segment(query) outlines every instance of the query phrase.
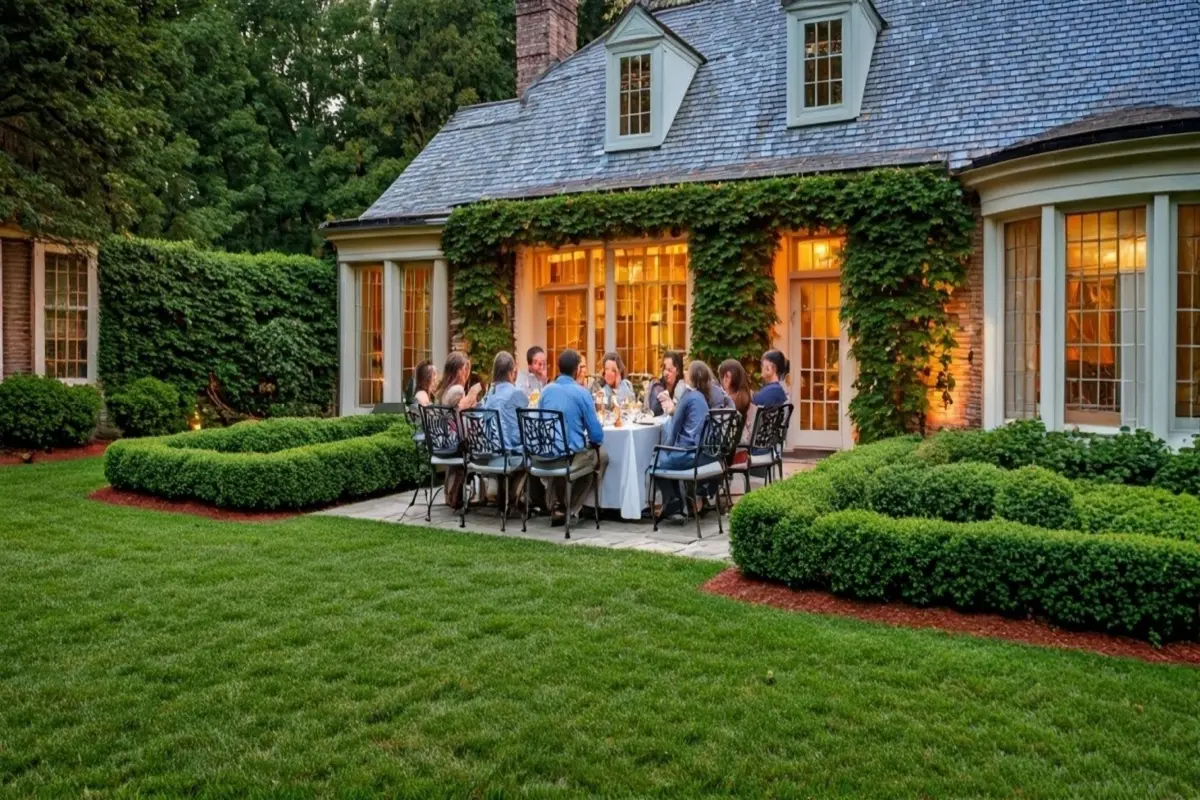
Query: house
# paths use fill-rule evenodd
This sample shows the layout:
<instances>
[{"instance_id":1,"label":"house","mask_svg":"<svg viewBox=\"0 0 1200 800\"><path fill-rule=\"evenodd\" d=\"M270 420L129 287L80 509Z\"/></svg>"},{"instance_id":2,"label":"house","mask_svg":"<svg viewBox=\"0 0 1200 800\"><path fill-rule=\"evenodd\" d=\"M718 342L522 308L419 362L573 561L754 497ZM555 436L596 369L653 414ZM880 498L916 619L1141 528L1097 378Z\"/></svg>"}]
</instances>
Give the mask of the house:
<instances>
[{"instance_id":1,"label":"house","mask_svg":"<svg viewBox=\"0 0 1200 800\"><path fill-rule=\"evenodd\" d=\"M1144 427L1178 445L1200 430L1200 4L1192 0L781 0L706 0L655 11L636 3L599 39L575 53L576 0L516 0L519 98L461 109L363 216L326 225L340 260L341 411L347 415L402 396L404 378L420 358L444 359L456 333L449 298L454 277L440 249L440 229L454 208L489 198L535 198L568 193L920 165L943 167L966 187L978 220L966 288L954 294L956 400L937 423L980 427L1039 415L1051 429ZM515 260L513 324L517 353L532 344L583 349L594 363L601 351L617 349L634 371L653 371L663 348L689 348L691 292L687 234L673 239L587 242L570 248L523 248ZM855 368L839 321L838 232L793 231L778 250L775 345L793 355L794 445L838 448L853 442L847 411Z\"/></svg>"},{"instance_id":2,"label":"house","mask_svg":"<svg viewBox=\"0 0 1200 800\"><path fill-rule=\"evenodd\" d=\"M68 383L95 383L97 379L99 330L99 298L95 248L39 239L16 226L0 224L0 380L16 373L31 373L55 377Z\"/></svg>"}]
</instances>

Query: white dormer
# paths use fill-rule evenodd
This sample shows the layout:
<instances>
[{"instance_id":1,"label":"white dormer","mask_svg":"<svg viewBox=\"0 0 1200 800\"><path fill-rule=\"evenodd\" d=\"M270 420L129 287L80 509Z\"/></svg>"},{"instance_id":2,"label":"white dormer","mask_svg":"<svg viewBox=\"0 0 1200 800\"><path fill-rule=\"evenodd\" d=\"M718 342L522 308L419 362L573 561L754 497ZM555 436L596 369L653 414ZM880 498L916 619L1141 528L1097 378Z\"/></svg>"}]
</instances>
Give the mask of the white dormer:
<instances>
[{"instance_id":1,"label":"white dormer","mask_svg":"<svg viewBox=\"0 0 1200 800\"><path fill-rule=\"evenodd\" d=\"M783 0L787 16L788 55L787 105L789 126L798 126L856 119L860 112L864 89L876 41L885 24L869 0Z\"/></svg>"},{"instance_id":2,"label":"white dormer","mask_svg":"<svg viewBox=\"0 0 1200 800\"><path fill-rule=\"evenodd\" d=\"M656 147L662 144L698 68L704 61L703 56L681 39L641 6L635 3L624 12L606 39L607 61L606 118L605 149L609 152Z\"/></svg>"}]
</instances>

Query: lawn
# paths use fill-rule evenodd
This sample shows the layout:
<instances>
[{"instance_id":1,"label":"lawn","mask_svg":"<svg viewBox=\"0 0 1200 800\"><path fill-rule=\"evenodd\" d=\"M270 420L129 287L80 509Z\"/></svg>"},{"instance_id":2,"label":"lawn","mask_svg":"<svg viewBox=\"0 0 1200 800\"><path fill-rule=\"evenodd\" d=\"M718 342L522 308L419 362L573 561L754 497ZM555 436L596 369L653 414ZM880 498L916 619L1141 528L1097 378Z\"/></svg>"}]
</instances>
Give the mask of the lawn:
<instances>
[{"instance_id":1,"label":"lawn","mask_svg":"<svg viewBox=\"0 0 1200 800\"><path fill-rule=\"evenodd\" d=\"M267 525L239 525L98 505L85 496L104 483L100 460L0 468L0 794L231 794L558 795L993 796L1173 797L1194 795L1200 785L1200 671L784 612L702 594L696 588L722 567L678 558L473 536L333 518L307 518Z\"/></svg>"}]
</instances>

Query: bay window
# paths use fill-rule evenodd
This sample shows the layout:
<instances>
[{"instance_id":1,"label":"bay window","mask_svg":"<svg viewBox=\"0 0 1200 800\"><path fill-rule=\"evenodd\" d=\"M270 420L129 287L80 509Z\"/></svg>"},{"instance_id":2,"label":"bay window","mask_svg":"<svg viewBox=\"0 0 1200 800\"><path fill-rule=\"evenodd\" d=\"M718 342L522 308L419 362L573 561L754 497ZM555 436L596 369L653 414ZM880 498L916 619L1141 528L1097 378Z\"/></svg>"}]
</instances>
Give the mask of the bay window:
<instances>
[{"instance_id":1,"label":"bay window","mask_svg":"<svg viewBox=\"0 0 1200 800\"><path fill-rule=\"evenodd\" d=\"M402 385L407 388L414 377L416 367L420 362L432 359L432 265L411 264L404 267L403 289Z\"/></svg>"},{"instance_id":2,"label":"bay window","mask_svg":"<svg viewBox=\"0 0 1200 800\"><path fill-rule=\"evenodd\" d=\"M1040 402L1041 306L1040 219L1032 218L1007 223L1004 228L1004 419L1029 419L1037 416Z\"/></svg>"},{"instance_id":3,"label":"bay window","mask_svg":"<svg viewBox=\"0 0 1200 800\"><path fill-rule=\"evenodd\" d=\"M1188 431L1200 431L1200 204L1178 206L1177 223L1176 264L1175 372L1174 417L1176 427Z\"/></svg>"},{"instance_id":4,"label":"bay window","mask_svg":"<svg viewBox=\"0 0 1200 800\"><path fill-rule=\"evenodd\" d=\"M358 268L356 275L356 324L357 404L363 407L376 405L383 402L384 379L383 358L383 266L365 266Z\"/></svg>"},{"instance_id":5,"label":"bay window","mask_svg":"<svg viewBox=\"0 0 1200 800\"><path fill-rule=\"evenodd\" d=\"M47 252L44 256L44 375L67 380L86 380L88 376L89 318L88 258L84 254Z\"/></svg>"}]
</instances>

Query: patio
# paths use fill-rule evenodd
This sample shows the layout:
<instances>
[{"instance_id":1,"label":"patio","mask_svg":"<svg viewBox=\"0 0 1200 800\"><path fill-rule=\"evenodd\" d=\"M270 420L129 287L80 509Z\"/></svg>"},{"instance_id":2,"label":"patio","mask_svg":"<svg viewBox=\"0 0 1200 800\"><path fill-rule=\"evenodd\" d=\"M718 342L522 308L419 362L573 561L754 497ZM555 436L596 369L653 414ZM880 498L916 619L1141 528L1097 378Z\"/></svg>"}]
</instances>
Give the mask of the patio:
<instances>
[{"instance_id":1,"label":"patio","mask_svg":"<svg viewBox=\"0 0 1200 800\"><path fill-rule=\"evenodd\" d=\"M410 491L342 506L317 513L321 515L362 519L490 535L541 540L565 545L637 550L711 560L730 560L728 517L724 520L725 533L719 533L715 514L709 513L701 517L701 538L697 538L694 520L674 525L663 522L656 533L649 520L627 521L607 512L598 530L586 511L582 522L572 528L572 539L566 540L562 527L551 527L549 515L530 519L527 532L522 533L519 516L509 520L505 533L500 531L498 510L493 506L469 510L465 528L460 528L457 514L439 501L434 504L430 523L425 522L424 493L417 489L417 503L409 508L414 493ZM785 477L813 468L819 457L806 453L802 456L784 456ZM732 490L735 503L743 496L741 481L735 481ZM761 486L761 481L753 481L753 487Z\"/></svg>"}]
</instances>

